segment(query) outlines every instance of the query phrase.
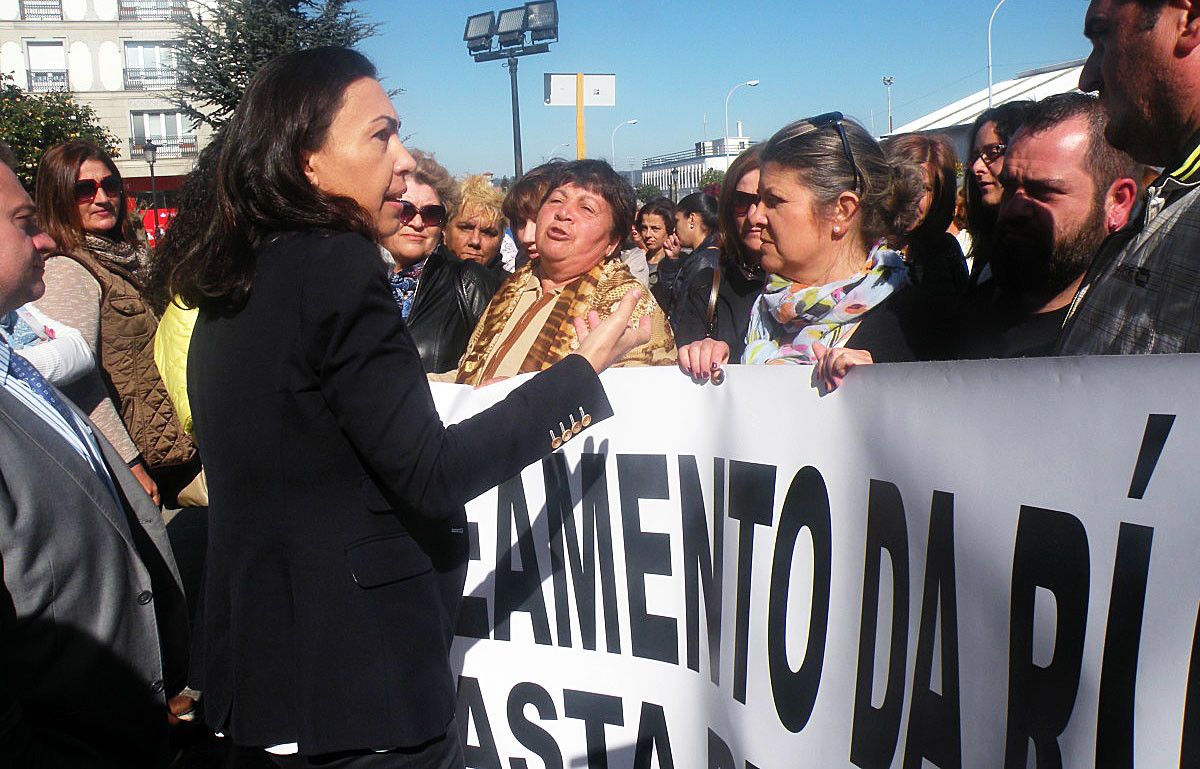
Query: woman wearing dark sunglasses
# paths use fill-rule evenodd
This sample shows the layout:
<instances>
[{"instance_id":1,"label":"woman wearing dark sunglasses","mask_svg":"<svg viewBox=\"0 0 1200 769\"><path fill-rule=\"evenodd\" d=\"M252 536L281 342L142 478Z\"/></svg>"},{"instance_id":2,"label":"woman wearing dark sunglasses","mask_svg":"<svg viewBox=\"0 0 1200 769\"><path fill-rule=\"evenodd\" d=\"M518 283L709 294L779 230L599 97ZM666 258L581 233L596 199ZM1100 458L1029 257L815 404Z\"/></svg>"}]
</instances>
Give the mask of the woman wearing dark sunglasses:
<instances>
[{"instance_id":1,"label":"woman wearing dark sunglasses","mask_svg":"<svg viewBox=\"0 0 1200 769\"><path fill-rule=\"evenodd\" d=\"M684 347L705 339L718 340L728 345L731 359L739 360L744 349L751 308L763 289L763 275L761 267L762 227L752 220L751 212L758 204L762 145L756 145L741 154L729 167L718 200L718 218L723 248L720 268L705 268L692 280L680 309L672 320L681 361L693 351L684 351Z\"/></svg>"},{"instance_id":2,"label":"woman wearing dark sunglasses","mask_svg":"<svg viewBox=\"0 0 1200 769\"><path fill-rule=\"evenodd\" d=\"M970 265L970 284L975 285L990 278L989 253L994 237L997 216L1003 190L998 182L1008 142L1020 127L1033 103L1029 101L1014 101L990 108L981 113L972 126L969 136L970 151L965 171L966 180L968 229L972 244L967 260Z\"/></svg>"},{"instance_id":3,"label":"woman wearing dark sunglasses","mask_svg":"<svg viewBox=\"0 0 1200 769\"><path fill-rule=\"evenodd\" d=\"M36 182L38 213L63 253L47 262L46 293L40 304L52 316L83 331L86 339L94 340L96 356L105 379L110 383L123 424L119 428L99 418L96 424L122 455L155 502L161 498L173 504L176 495L197 477L199 466L197 451L182 427L153 360L153 348L158 319L144 295L148 251L136 235L126 204L121 177L109 155L88 141L75 140L50 148L40 161ZM85 411L102 416L105 392L81 392L68 388L67 394Z\"/></svg>"},{"instance_id":4,"label":"woman wearing dark sunglasses","mask_svg":"<svg viewBox=\"0 0 1200 769\"><path fill-rule=\"evenodd\" d=\"M814 365L816 380L830 388L837 386L849 368L862 363L913 360L917 343L905 296L908 279L902 255L883 246L884 237L904 232L912 223L912 210L923 191L914 169L892 167L873 138L861 126L836 112L788 124L763 146L759 204L752 208L749 220L762 228L762 266L766 275L766 287L752 309L742 363ZM704 341L680 365L701 382L714 376L729 358L728 344Z\"/></svg>"},{"instance_id":5,"label":"woman wearing dark sunglasses","mask_svg":"<svg viewBox=\"0 0 1200 769\"><path fill-rule=\"evenodd\" d=\"M389 275L391 291L416 345L426 373L443 373L456 368L475 326L499 285L500 277L477 262L458 259L444 244L445 225L460 201L459 188L447 170L428 153L415 149L410 151L417 166L408 176L408 188L401 199L400 226L399 231L381 241L394 263Z\"/></svg>"}]
</instances>

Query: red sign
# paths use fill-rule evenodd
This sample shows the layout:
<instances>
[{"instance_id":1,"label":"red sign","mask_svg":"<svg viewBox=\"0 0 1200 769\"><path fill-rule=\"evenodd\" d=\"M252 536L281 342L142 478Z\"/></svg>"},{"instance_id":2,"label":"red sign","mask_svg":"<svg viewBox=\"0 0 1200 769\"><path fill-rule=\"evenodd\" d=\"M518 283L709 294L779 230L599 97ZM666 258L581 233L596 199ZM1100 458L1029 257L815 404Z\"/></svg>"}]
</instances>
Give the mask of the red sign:
<instances>
[{"instance_id":1,"label":"red sign","mask_svg":"<svg viewBox=\"0 0 1200 769\"><path fill-rule=\"evenodd\" d=\"M171 222L178 212L177 208L157 208L158 217L157 228L155 225L154 217L155 209L148 209L143 212L142 219L145 230L147 234L148 243L151 247L155 247L157 236L168 228Z\"/></svg>"}]
</instances>

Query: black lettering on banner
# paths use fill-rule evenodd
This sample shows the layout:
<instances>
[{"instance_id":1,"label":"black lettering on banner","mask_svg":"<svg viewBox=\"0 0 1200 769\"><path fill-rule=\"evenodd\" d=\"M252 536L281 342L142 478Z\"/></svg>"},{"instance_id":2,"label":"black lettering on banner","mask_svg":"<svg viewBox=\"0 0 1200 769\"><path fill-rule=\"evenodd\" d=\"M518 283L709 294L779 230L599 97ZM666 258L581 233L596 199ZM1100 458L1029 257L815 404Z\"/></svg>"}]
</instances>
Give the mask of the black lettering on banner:
<instances>
[{"instance_id":1,"label":"black lettering on banner","mask_svg":"<svg viewBox=\"0 0 1200 769\"><path fill-rule=\"evenodd\" d=\"M1153 528L1122 522L1119 531L1099 687L1096 756L1103 756L1104 766L1113 769L1134 766L1134 699L1136 688L1136 677L1153 533Z\"/></svg>"},{"instance_id":2,"label":"black lettering on banner","mask_svg":"<svg viewBox=\"0 0 1200 769\"><path fill-rule=\"evenodd\" d=\"M535 643L545 645L551 644L548 616L541 587L543 579L539 569L526 498L520 473L498 486L494 619L493 623L496 640L509 641L511 636L510 619L513 612L527 612L531 616ZM519 550L522 569L516 570L513 566L513 522L516 526L516 546Z\"/></svg>"},{"instance_id":3,"label":"black lettering on banner","mask_svg":"<svg viewBox=\"0 0 1200 769\"><path fill-rule=\"evenodd\" d=\"M456 720L463 745L465 766L475 769L503 769L491 727L478 679L466 676L460 676L458 682ZM467 740L470 723L474 723L479 745L475 746L468 744Z\"/></svg>"},{"instance_id":4,"label":"black lettering on banner","mask_svg":"<svg viewBox=\"0 0 1200 769\"><path fill-rule=\"evenodd\" d=\"M720 665L723 565L725 480L723 459L715 458L713 464L713 515L710 541L708 521L695 457L680 455L679 468L683 536L686 645L688 668L699 672L700 601L703 596L710 677L713 684L720 685Z\"/></svg>"},{"instance_id":5,"label":"black lettering on banner","mask_svg":"<svg viewBox=\"0 0 1200 769\"><path fill-rule=\"evenodd\" d=\"M622 726L624 722L622 701L619 697L566 689L564 693L564 709L566 717L584 721L587 756L589 769L607 769L608 765L604 725Z\"/></svg>"},{"instance_id":6,"label":"black lettering on banner","mask_svg":"<svg viewBox=\"0 0 1200 769\"><path fill-rule=\"evenodd\" d=\"M773 523L776 466L734 461L729 461L729 517L739 521L737 589L735 610L734 697L739 702L746 704L747 676L754 533L754 526L769 526Z\"/></svg>"},{"instance_id":7,"label":"black lettering on banner","mask_svg":"<svg viewBox=\"0 0 1200 769\"><path fill-rule=\"evenodd\" d=\"M1090 566L1087 533L1079 519L1068 513L1023 505L1020 510L1016 539L1011 594L1009 684L1005 762L1004 769L1026 769L1029 742L1034 744L1037 769L1063 766L1058 738L1069 723L1080 681L1089 598ZM1039 586L1053 593L1057 608L1056 636L1052 658L1046 668L1033 663L1035 591Z\"/></svg>"},{"instance_id":8,"label":"black lettering on banner","mask_svg":"<svg viewBox=\"0 0 1200 769\"><path fill-rule=\"evenodd\" d=\"M525 715L525 706L532 705L535 709L539 718L544 721L552 721L557 719L554 704L548 692L539 685L529 682L523 682L515 685L510 692L507 704L507 713L510 729L513 736L520 744L538 756L546 769L563 769L563 760L557 744L552 735L540 726L528 720ZM528 769L528 763L522 758L510 758L510 769Z\"/></svg>"},{"instance_id":9,"label":"black lettering on banner","mask_svg":"<svg viewBox=\"0 0 1200 769\"><path fill-rule=\"evenodd\" d=\"M633 769L651 769L653 755L658 755L658 769L675 769L664 710L660 705L643 701L639 720L638 733L633 765Z\"/></svg>"},{"instance_id":10,"label":"black lettering on banner","mask_svg":"<svg viewBox=\"0 0 1200 769\"><path fill-rule=\"evenodd\" d=\"M566 571L569 567L579 619L581 640L585 649L596 650L596 608L597 552L599 557L599 578L601 586L607 649L610 654L620 654L620 641L617 614L616 583L605 464L606 454L582 454L579 465L583 491L582 519L583 527L581 547L576 526L565 455L555 453L545 458L542 465L545 483L549 523L552 572L559 646L571 647L570 607L567 596Z\"/></svg>"},{"instance_id":11,"label":"black lettering on banner","mask_svg":"<svg viewBox=\"0 0 1200 769\"><path fill-rule=\"evenodd\" d=\"M728 745L712 730L708 728L708 756L707 769L737 769L732 752Z\"/></svg>"},{"instance_id":12,"label":"black lettering on banner","mask_svg":"<svg viewBox=\"0 0 1200 769\"><path fill-rule=\"evenodd\" d=\"M804 728L812 714L821 680L829 614L832 560L832 541L829 499L824 479L815 467L807 466L800 469L793 478L783 504L777 529L771 572L768 607L767 652L773 698L780 723L796 734ZM787 657L787 613L789 586L794 552L800 532L806 528L810 531L814 554L812 594L807 644L803 663L797 671L791 670Z\"/></svg>"},{"instance_id":13,"label":"black lettering on banner","mask_svg":"<svg viewBox=\"0 0 1200 769\"><path fill-rule=\"evenodd\" d=\"M903 769L922 769L923 759L942 769L962 769L960 690L954 537L954 498L952 494L935 490L932 498L925 571L907 735L905 743ZM939 627L941 632L941 694L935 693L931 685L936 635Z\"/></svg>"},{"instance_id":14,"label":"black lettering on banner","mask_svg":"<svg viewBox=\"0 0 1200 769\"><path fill-rule=\"evenodd\" d=\"M908 537L902 496L893 483L871 479L867 518L863 595L850 758L853 764L868 769L890 766L897 746L902 713L907 660L907 638L909 611ZM892 599L887 681L883 703L878 709L871 706L881 587L882 560L885 550L888 555L892 573Z\"/></svg>"},{"instance_id":15,"label":"black lettering on banner","mask_svg":"<svg viewBox=\"0 0 1200 769\"><path fill-rule=\"evenodd\" d=\"M466 638L487 639L490 635L488 605L485 597L476 595L464 595L461 601L455 634ZM476 561L481 561L479 538L479 524L470 520L467 524L467 532L469 544L469 560Z\"/></svg>"},{"instance_id":16,"label":"black lettering on banner","mask_svg":"<svg viewBox=\"0 0 1200 769\"><path fill-rule=\"evenodd\" d=\"M1200 766L1200 612L1198 612L1193 638L1187 682L1181 744L1180 769L1195 769Z\"/></svg>"},{"instance_id":17,"label":"black lettering on banner","mask_svg":"<svg viewBox=\"0 0 1200 769\"><path fill-rule=\"evenodd\" d=\"M676 619L647 613L645 575L672 575L669 534L649 533L642 531L640 523L640 501L644 499L669 499L666 458L662 455L617 455L617 462L629 600L629 617L632 653L638 657L678 664L678 633Z\"/></svg>"}]
</instances>

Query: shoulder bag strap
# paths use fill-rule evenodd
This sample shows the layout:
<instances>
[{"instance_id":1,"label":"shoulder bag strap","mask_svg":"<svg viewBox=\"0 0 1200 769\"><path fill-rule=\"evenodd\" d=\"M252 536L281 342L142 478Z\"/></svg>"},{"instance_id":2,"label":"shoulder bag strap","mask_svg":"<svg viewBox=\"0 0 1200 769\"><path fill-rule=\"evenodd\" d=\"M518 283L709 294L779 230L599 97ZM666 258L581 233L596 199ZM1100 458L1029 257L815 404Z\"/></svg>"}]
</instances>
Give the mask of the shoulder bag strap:
<instances>
[{"instance_id":1,"label":"shoulder bag strap","mask_svg":"<svg viewBox=\"0 0 1200 769\"><path fill-rule=\"evenodd\" d=\"M714 339L715 329L716 313L717 301L722 274L719 267L713 269L712 285L708 301L706 316L706 336Z\"/></svg>"}]
</instances>

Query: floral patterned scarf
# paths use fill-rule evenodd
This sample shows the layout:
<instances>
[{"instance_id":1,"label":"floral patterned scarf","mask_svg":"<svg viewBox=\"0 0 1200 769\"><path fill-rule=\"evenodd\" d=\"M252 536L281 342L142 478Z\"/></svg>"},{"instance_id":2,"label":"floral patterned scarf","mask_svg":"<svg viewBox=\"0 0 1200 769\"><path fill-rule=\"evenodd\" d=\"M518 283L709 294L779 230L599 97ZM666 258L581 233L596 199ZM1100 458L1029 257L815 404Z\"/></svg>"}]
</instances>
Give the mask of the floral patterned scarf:
<instances>
[{"instance_id":1,"label":"floral patterned scarf","mask_svg":"<svg viewBox=\"0 0 1200 769\"><path fill-rule=\"evenodd\" d=\"M820 286L802 286L778 275L769 275L764 292L757 300L752 310L745 349L741 362L749 364L779 363L810 364L815 362L814 345L819 343L831 347L839 346L856 328L863 315L909 283L903 256L899 252L877 246L870 253L865 270L844 280Z\"/></svg>"}]
</instances>

